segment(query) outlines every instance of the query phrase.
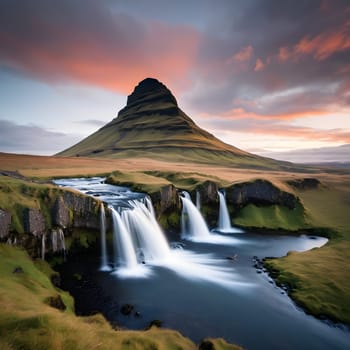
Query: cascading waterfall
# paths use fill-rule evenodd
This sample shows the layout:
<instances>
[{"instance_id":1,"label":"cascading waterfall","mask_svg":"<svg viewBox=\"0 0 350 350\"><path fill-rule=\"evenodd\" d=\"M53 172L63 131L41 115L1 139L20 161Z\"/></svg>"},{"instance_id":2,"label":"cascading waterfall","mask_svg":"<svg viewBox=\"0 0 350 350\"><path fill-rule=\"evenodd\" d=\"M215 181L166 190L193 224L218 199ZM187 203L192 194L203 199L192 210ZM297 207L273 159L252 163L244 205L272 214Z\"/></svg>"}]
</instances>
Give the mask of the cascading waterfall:
<instances>
[{"instance_id":1,"label":"cascading waterfall","mask_svg":"<svg viewBox=\"0 0 350 350\"><path fill-rule=\"evenodd\" d=\"M196 206L199 211L200 211L201 207L200 198L200 193L197 189L196 194Z\"/></svg>"},{"instance_id":2,"label":"cascading waterfall","mask_svg":"<svg viewBox=\"0 0 350 350\"><path fill-rule=\"evenodd\" d=\"M243 231L239 229L231 226L231 222L226 202L225 194L220 191L218 191L219 198L220 204L219 210L218 227L218 231L220 231L223 233L240 233Z\"/></svg>"},{"instance_id":3,"label":"cascading waterfall","mask_svg":"<svg viewBox=\"0 0 350 350\"><path fill-rule=\"evenodd\" d=\"M104 205L105 204L101 203L100 216L100 225L101 245L101 263L100 270L103 271L110 270L109 266L108 265L107 251L106 240L106 219Z\"/></svg>"},{"instance_id":4,"label":"cascading waterfall","mask_svg":"<svg viewBox=\"0 0 350 350\"><path fill-rule=\"evenodd\" d=\"M147 208L152 215L154 217L155 217L155 213L153 205L151 200L150 197L146 196L145 199L145 204Z\"/></svg>"},{"instance_id":5,"label":"cascading waterfall","mask_svg":"<svg viewBox=\"0 0 350 350\"><path fill-rule=\"evenodd\" d=\"M194 238L203 238L210 237L210 233L208 228L201 214L191 200L190 196L187 192L183 192L184 197L182 196L180 197L182 201L183 205L182 216L182 233L186 238L186 236Z\"/></svg>"},{"instance_id":6,"label":"cascading waterfall","mask_svg":"<svg viewBox=\"0 0 350 350\"><path fill-rule=\"evenodd\" d=\"M114 260L116 265L121 265L127 268L133 268L137 266L137 259L136 254L130 235L125 226L121 218L119 213L111 206L110 208L112 213L113 225L113 234L114 256Z\"/></svg>"},{"instance_id":7,"label":"cascading waterfall","mask_svg":"<svg viewBox=\"0 0 350 350\"><path fill-rule=\"evenodd\" d=\"M66 249L65 240L65 238L63 230L61 228L59 229L58 230L58 237L59 249L65 253Z\"/></svg>"},{"instance_id":8,"label":"cascading waterfall","mask_svg":"<svg viewBox=\"0 0 350 350\"><path fill-rule=\"evenodd\" d=\"M231 226L230 218L226 202L225 194L223 192L219 191L218 190L219 200L220 203L219 210L218 229L222 231L229 231L233 228Z\"/></svg>"},{"instance_id":9,"label":"cascading waterfall","mask_svg":"<svg viewBox=\"0 0 350 350\"><path fill-rule=\"evenodd\" d=\"M167 241L162 231L153 214L145 204L139 201L128 201L132 208L133 209L123 211L122 216L125 228L126 226L130 234L132 233L132 239L135 249L141 256L141 260L146 262L153 261L158 261L165 260L170 255L170 249Z\"/></svg>"},{"instance_id":10,"label":"cascading waterfall","mask_svg":"<svg viewBox=\"0 0 350 350\"><path fill-rule=\"evenodd\" d=\"M52 251L55 252L58 250L57 232L56 230L52 230L51 233L51 237Z\"/></svg>"}]
</instances>

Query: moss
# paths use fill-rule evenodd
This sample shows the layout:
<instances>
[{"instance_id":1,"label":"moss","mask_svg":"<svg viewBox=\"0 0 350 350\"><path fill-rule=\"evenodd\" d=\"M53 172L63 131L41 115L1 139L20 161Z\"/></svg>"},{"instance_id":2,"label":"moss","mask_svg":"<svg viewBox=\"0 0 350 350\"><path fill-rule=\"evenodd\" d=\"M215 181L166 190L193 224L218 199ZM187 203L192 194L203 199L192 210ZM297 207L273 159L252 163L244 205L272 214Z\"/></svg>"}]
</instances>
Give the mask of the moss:
<instances>
[{"instance_id":1,"label":"moss","mask_svg":"<svg viewBox=\"0 0 350 350\"><path fill-rule=\"evenodd\" d=\"M40 184L28 181L8 177L0 176L0 208L11 213L12 217L10 230L21 234L24 233L23 222L23 216L24 210L28 208L40 210L44 216L47 229L52 227L51 216L51 209L56 199L62 192L62 190L49 184Z\"/></svg>"},{"instance_id":2,"label":"moss","mask_svg":"<svg viewBox=\"0 0 350 350\"><path fill-rule=\"evenodd\" d=\"M253 204L249 204L242 209L238 211L234 220L234 224L244 227L250 227L274 229L280 229L290 231L295 231L309 227L306 221L304 210L301 204L297 205L296 209L291 210L283 206L274 205L265 207L259 207Z\"/></svg>"},{"instance_id":3,"label":"moss","mask_svg":"<svg viewBox=\"0 0 350 350\"><path fill-rule=\"evenodd\" d=\"M153 349L168 350L195 350L196 346L192 342L175 331L153 327L147 331L114 331L101 315L96 315L88 317L76 317L72 311L73 300L68 294L59 290L52 285L48 276L52 270L44 261L35 263L31 260L26 252L17 248L0 244L0 305L1 309L0 318L0 348L5 350L22 349L69 350L98 349L102 350L117 349L128 349L149 350ZM47 298L59 295L63 302L67 307L66 311L61 311L46 304ZM13 274L13 269L17 266L21 266L24 271L20 274Z\"/></svg>"}]
</instances>

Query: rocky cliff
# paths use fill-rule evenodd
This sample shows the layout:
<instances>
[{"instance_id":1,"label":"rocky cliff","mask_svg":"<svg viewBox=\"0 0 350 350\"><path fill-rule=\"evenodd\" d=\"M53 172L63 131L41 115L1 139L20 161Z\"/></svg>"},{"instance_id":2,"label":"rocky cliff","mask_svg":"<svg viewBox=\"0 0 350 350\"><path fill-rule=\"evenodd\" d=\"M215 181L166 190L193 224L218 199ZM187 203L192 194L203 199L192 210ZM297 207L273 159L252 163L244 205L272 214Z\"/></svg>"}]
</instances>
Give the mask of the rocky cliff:
<instances>
[{"instance_id":1,"label":"rocky cliff","mask_svg":"<svg viewBox=\"0 0 350 350\"><path fill-rule=\"evenodd\" d=\"M270 182L266 180L259 179L254 181L235 184L227 188L226 189L226 199L228 203L232 205L237 209L241 208L249 204L253 204L258 206L279 205L287 207L289 209L295 209L300 200L294 194L281 190Z\"/></svg>"},{"instance_id":2,"label":"rocky cliff","mask_svg":"<svg viewBox=\"0 0 350 350\"><path fill-rule=\"evenodd\" d=\"M74 229L78 228L99 231L99 225L100 215L99 213L101 202L91 197L81 194L77 192L58 188L51 185L38 184L27 180L8 177L2 177L0 187L1 191L0 212L0 241L25 246L30 253L37 256L44 253L56 251L55 247L60 246L59 241L63 239L63 235L67 236L71 235Z\"/></svg>"}]
</instances>

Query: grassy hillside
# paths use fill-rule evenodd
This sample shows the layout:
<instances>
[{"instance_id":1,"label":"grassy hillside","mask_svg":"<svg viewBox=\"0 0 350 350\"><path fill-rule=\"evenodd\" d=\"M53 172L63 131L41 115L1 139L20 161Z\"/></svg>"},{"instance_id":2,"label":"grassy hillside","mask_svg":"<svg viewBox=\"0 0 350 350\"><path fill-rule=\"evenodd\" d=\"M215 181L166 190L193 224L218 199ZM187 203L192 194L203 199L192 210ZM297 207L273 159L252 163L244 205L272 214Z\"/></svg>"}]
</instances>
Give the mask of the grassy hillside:
<instances>
[{"instance_id":1,"label":"grassy hillside","mask_svg":"<svg viewBox=\"0 0 350 350\"><path fill-rule=\"evenodd\" d=\"M75 317L73 310L73 300L68 294L54 287L50 281L50 275L54 273L44 261L31 261L26 252L0 243L0 305L1 310L0 317L0 349L5 350L25 349L30 350L46 350L113 349L178 350L183 349L193 350L197 348L190 340L171 330L153 328L147 331L122 331L113 329L100 314L89 317ZM228 344L221 340L213 340L216 349L238 350L239 348ZM62 310L50 306L50 298L61 298L66 308Z\"/></svg>"},{"instance_id":2,"label":"grassy hillside","mask_svg":"<svg viewBox=\"0 0 350 350\"><path fill-rule=\"evenodd\" d=\"M260 178L269 180L281 189L292 192L299 196L305 209L303 213L291 211L286 212L283 208L275 207L266 208L250 206L235 214L235 222L245 226L292 229L316 227L329 232L336 232L326 246L309 252L291 254L284 258L269 262L270 266L279 271L281 280L288 280L294 287L292 297L315 314L324 314L344 322L349 322L350 289L349 285L350 274L347 268L350 264L350 173L344 170L339 171L311 168L306 168L304 174L279 171L262 171L255 169L245 169L185 163L173 163L144 159L123 160L103 159L41 157L0 154L0 169L16 170L27 176L46 178L64 176L107 174L117 170L113 175L115 181L123 183L131 182L130 179L145 191L151 191L163 184L172 183L179 187L189 189L204 179L209 179L225 185ZM288 181L304 177L315 177L321 181L321 186L314 189L299 189L289 186Z\"/></svg>"},{"instance_id":3,"label":"grassy hillside","mask_svg":"<svg viewBox=\"0 0 350 350\"><path fill-rule=\"evenodd\" d=\"M331 239L327 245L319 249L314 249L308 252L300 253L294 252L283 258L268 261L267 266L277 272L279 282L283 283L288 282L292 287L291 296L301 305L307 308L311 313L320 317L324 316L329 317L336 321L350 323L350 273L348 267L350 263L350 182L348 178L344 178L336 180L333 178L317 190L297 191L306 208L308 223L312 226L330 228L337 232L337 236Z\"/></svg>"},{"instance_id":4,"label":"grassy hillside","mask_svg":"<svg viewBox=\"0 0 350 350\"><path fill-rule=\"evenodd\" d=\"M169 161L176 161L206 164L216 164L245 167L255 167L269 169L277 169L281 167L290 167L290 163L282 162L254 155L227 144L218 139L213 135L197 126L178 106L175 98L167 88L155 79L146 79L139 84L128 98L127 106L118 113L118 117L75 145L59 153L58 156L83 157L134 158L145 158Z\"/></svg>"}]
</instances>

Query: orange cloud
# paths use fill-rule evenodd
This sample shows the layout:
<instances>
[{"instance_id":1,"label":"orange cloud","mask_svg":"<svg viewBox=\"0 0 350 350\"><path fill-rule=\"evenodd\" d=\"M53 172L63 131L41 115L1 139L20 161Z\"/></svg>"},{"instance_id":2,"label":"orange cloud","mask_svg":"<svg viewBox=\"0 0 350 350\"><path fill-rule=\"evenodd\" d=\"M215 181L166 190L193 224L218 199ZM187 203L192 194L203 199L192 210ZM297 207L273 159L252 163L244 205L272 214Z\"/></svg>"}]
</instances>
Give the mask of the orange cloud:
<instances>
[{"instance_id":1,"label":"orange cloud","mask_svg":"<svg viewBox=\"0 0 350 350\"><path fill-rule=\"evenodd\" d=\"M320 141L344 143L350 143L350 131L345 131L342 129L333 129L327 130L317 129L306 127L301 127L286 125L271 125L265 128L261 127L256 127L251 129L251 132L260 134L273 135L281 137L297 138L299 139Z\"/></svg>"},{"instance_id":2,"label":"orange cloud","mask_svg":"<svg viewBox=\"0 0 350 350\"><path fill-rule=\"evenodd\" d=\"M174 26L153 22L144 25L142 36L133 38L131 34L122 38L122 42L108 40L104 41L97 37L90 37L88 33L81 32L75 35L69 32L64 28L54 28L49 24L40 23L40 29L44 34L46 29L52 44L45 40L26 40L25 36L0 33L0 40L2 44L2 51L0 57L0 63L47 81L74 81L128 94L137 82L149 76L159 79L165 83L179 88L186 87L188 74L195 64L199 40L199 33L192 28L184 26ZM117 33L119 37L126 34Z\"/></svg>"},{"instance_id":3,"label":"orange cloud","mask_svg":"<svg viewBox=\"0 0 350 350\"><path fill-rule=\"evenodd\" d=\"M301 118L305 118L319 116L329 115L329 111L321 110L315 110L317 109L312 110L280 114L260 114L253 112L248 112L241 108L236 108L224 113L222 116L226 118L233 119L237 119L248 118L260 120L292 120Z\"/></svg>"},{"instance_id":4,"label":"orange cloud","mask_svg":"<svg viewBox=\"0 0 350 350\"><path fill-rule=\"evenodd\" d=\"M252 56L253 52L253 47L250 45L243 48L233 56L234 60L241 62L249 60Z\"/></svg>"},{"instance_id":5,"label":"orange cloud","mask_svg":"<svg viewBox=\"0 0 350 350\"><path fill-rule=\"evenodd\" d=\"M287 61L288 60L290 56L290 52L288 48L286 47L281 47L280 49L279 47L278 60L281 62Z\"/></svg>"},{"instance_id":6,"label":"orange cloud","mask_svg":"<svg viewBox=\"0 0 350 350\"><path fill-rule=\"evenodd\" d=\"M294 52L296 55L311 54L317 60L321 61L327 58L335 53L343 51L350 49L350 20L343 25L338 28L334 31L330 31L322 33L312 38L306 36L300 40L298 44L296 44L294 48Z\"/></svg>"},{"instance_id":7,"label":"orange cloud","mask_svg":"<svg viewBox=\"0 0 350 350\"><path fill-rule=\"evenodd\" d=\"M263 68L264 70L265 65L261 59L259 57L258 59L257 57L256 62L254 70L255 71L257 72L262 70Z\"/></svg>"}]
</instances>

